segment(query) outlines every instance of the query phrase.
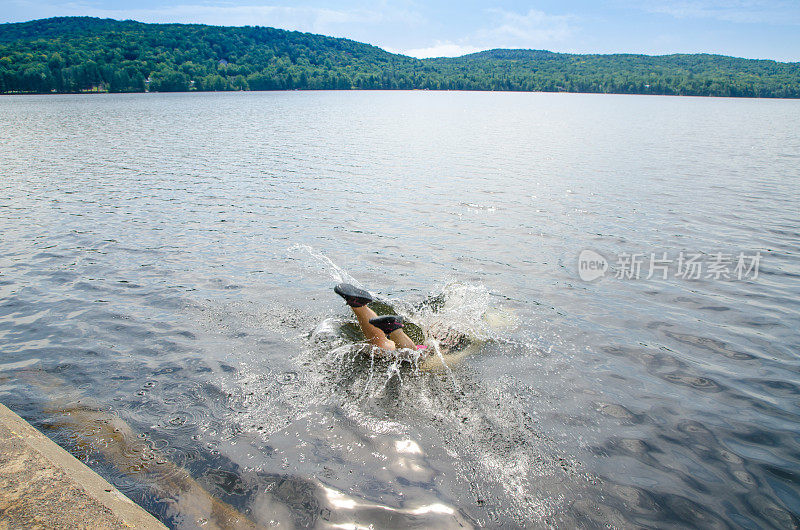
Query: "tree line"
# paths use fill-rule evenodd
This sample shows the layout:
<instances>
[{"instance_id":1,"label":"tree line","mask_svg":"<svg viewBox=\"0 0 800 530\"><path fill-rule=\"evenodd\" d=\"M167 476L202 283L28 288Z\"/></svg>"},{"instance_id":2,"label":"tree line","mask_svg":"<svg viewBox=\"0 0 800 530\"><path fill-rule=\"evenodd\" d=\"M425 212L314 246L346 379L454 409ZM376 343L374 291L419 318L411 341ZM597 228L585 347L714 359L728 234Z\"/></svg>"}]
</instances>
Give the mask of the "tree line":
<instances>
[{"instance_id":1,"label":"tree line","mask_svg":"<svg viewBox=\"0 0 800 530\"><path fill-rule=\"evenodd\" d=\"M0 93L162 92L177 91L375 89L494 90L791 98L800 98L800 64L702 54L680 54L664 56L564 54L538 50L492 50L453 58L415 59L355 41L264 27L228 27L176 24L151 24L84 17L64 17L0 25Z\"/></svg>"}]
</instances>

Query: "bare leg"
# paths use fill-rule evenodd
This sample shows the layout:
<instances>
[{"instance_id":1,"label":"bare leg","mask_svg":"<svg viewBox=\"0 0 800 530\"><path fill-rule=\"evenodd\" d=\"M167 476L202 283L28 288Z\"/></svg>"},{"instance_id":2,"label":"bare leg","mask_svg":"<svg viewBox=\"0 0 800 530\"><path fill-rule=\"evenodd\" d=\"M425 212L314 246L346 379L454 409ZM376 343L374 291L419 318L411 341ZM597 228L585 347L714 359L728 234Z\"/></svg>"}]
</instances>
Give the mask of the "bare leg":
<instances>
[{"instance_id":1,"label":"bare leg","mask_svg":"<svg viewBox=\"0 0 800 530\"><path fill-rule=\"evenodd\" d=\"M474 353L479 350L478 345L472 345L456 353L446 353L441 356L433 354L429 354L425 359L421 365L422 370L427 371L440 371L450 367L452 367L459 363L466 357Z\"/></svg>"},{"instance_id":2,"label":"bare leg","mask_svg":"<svg viewBox=\"0 0 800 530\"><path fill-rule=\"evenodd\" d=\"M404 348L416 349L416 344L402 329L398 329L393 331L389 334L389 338L395 343L397 347Z\"/></svg>"},{"instance_id":3,"label":"bare leg","mask_svg":"<svg viewBox=\"0 0 800 530\"><path fill-rule=\"evenodd\" d=\"M357 318L362 331L369 342L381 348L393 350L397 347L415 349L417 344L400 329L396 329L389 333L390 339L386 337L385 332L378 327L371 324L370 320L377 318L377 314L365 305L373 300L369 292L346 283L340 283L333 290L345 299L346 303L350 306ZM394 327L394 322L388 329ZM402 319L399 324L402 325Z\"/></svg>"},{"instance_id":4,"label":"bare leg","mask_svg":"<svg viewBox=\"0 0 800 530\"><path fill-rule=\"evenodd\" d=\"M369 320L377 317L377 313L365 305L360 307L351 307L357 318L362 331L370 343L378 347L389 350L396 349L395 343L391 340L387 339L383 331L369 323Z\"/></svg>"}]
</instances>

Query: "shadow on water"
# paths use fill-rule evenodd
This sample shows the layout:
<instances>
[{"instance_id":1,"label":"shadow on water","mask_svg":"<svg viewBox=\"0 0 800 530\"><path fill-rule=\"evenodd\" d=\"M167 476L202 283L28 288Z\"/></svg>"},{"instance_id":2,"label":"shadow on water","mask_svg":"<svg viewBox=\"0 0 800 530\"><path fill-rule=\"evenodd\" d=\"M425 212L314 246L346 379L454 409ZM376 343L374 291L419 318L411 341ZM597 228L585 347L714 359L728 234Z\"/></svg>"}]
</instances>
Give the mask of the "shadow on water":
<instances>
[{"instance_id":1,"label":"shadow on water","mask_svg":"<svg viewBox=\"0 0 800 530\"><path fill-rule=\"evenodd\" d=\"M157 504L161 504L160 517L172 526L189 528L194 527L245 529L259 527L234 507L213 495L183 467L176 465L157 448L117 415L83 398L78 399L78 393L57 376L40 370L17 371L14 376L34 387L45 395L54 396L42 412L46 419L43 425L45 432L55 437L83 462L99 458L105 470L148 485L158 497Z\"/></svg>"},{"instance_id":2,"label":"shadow on water","mask_svg":"<svg viewBox=\"0 0 800 530\"><path fill-rule=\"evenodd\" d=\"M295 528L333 528L350 527L366 521L379 527L442 527L465 528L473 526L452 507L437 503L410 508L394 507L351 497L331 488L316 478L306 478L287 473L272 473L244 469L224 457L213 452L200 455L187 467L177 466L144 433L138 433L115 413L92 404L57 376L40 370L21 370L9 376L27 383L50 396L56 396L41 413L46 418L41 427L80 459L91 464L115 482L133 482L148 489L147 498L139 500L171 527L241 529L288 525ZM407 447L399 447L399 453L409 452Z\"/></svg>"}]
</instances>

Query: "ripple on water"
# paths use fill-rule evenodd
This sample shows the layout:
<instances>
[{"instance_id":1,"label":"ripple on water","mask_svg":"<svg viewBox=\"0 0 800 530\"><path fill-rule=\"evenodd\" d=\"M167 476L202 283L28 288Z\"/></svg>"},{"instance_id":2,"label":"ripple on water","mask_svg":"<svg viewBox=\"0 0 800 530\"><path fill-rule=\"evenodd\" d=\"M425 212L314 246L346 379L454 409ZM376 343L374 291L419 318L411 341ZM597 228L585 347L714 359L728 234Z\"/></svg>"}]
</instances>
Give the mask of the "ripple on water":
<instances>
[{"instance_id":1,"label":"ripple on water","mask_svg":"<svg viewBox=\"0 0 800 530\"><path fill-rule=\"evenodd\" d=\"M796 157L800 108L790 101L549 94L403 92L356 92L106 95L2 98L4 190L0 194L0 348L3 352L0 396L172 526L216 525L213 514L247 511L255 521L300 527L373 523L376 527L553 526L794 527L798 519L798 302ZM449 371L425 372L412 362L371 359L347 311L329 289L340 280L371 288L443 347L455 347L467 335L483 343ZM621 253L762 252L762 270L757 281L606 278L589 284L576 279L575 256L591 247L613 262ZM414 441L421 453L401 452L396 441Z\"/></svg>"}]
</instances>

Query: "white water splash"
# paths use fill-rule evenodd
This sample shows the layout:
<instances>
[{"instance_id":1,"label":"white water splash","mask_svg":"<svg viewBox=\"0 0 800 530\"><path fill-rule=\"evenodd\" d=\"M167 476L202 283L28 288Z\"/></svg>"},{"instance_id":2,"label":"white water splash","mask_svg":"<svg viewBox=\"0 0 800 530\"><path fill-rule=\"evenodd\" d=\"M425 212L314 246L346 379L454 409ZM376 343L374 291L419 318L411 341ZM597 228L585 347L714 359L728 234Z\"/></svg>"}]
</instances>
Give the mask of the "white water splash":
<instances>
[{"instance_id":1,"label":"white water splash","mask_svg":"<svg viewBox=\"0 0 800 530\"><path fill-rule=\"evenodd\" d=\"M434 341L446 349L453 346L453 342L465 337L472 341L482 342L499 338L501 334L516 325L516 320L510 312L490 307L491 296L485 285L461 282L450 282L429 297L432 303L424 303L416 307L406 303L398 303L399 307L406 317L425 331L427 339Z\"/></svg>"},{"instance_id":2,"label":"white water splash","mask_svg":"<svg viewBox=\"0 0 800 530\"><path fill-rule=\"evenodd\" d=\"M348 283L360 288L364 288L360 282L347 273L344 269L340 267L329 258L309 245L299 244L295 244L287 249L287 254L303 253L311 257L312 261L308 262L309 266L314 266L329 276L337 283Z\"/></svg>"}]
</instances>

